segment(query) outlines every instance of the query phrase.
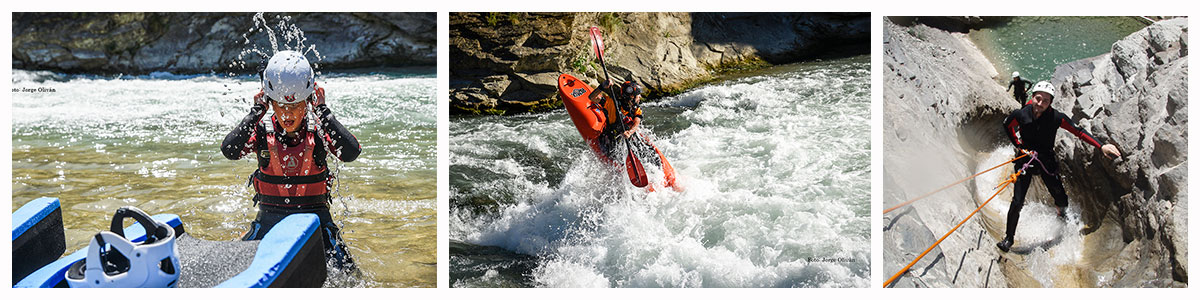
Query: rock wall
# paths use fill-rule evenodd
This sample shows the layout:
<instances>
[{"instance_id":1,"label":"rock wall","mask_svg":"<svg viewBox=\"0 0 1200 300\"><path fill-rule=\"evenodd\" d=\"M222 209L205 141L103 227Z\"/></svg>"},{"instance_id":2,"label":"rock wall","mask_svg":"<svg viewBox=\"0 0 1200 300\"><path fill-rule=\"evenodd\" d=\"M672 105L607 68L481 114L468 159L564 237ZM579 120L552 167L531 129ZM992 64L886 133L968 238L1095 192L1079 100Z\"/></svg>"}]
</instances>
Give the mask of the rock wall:
<instances>
[{"instance_id":1,"label":"rock wall","mask_svg":"<svg viewBox=\"0 0 1200 300\"><path fill-rule=\"evenodd\" d=\"M891 207L975 173L975 160L979 152L994 149L1003 138L999 126L1003 117L1018 106L996 81L997 71L964 33L950 32L921 23L901 25L885 18L883 26L883 55L882 59L883 97L883 207ZM994 245L997 239L981 220L984 216L976 215L974 220L965 224L910 269L909 274L898 279L893 287L1003 287L1009 284L994 259L999 254ZM883 215L883 277L890 277L915 258L979 205L970 184L961 184Z\"/></svg>"},{"instance_id":2,"label":"rock wall","mask_svg":"<svg viewBox=\"0 0 1200 300\"><path fill-rule=\"evenodd\" d=\"M823 55L869 54L870 14L743 13L454 13L450 15L451 109L452 114L473 113L514 113L548 109L562 105L555 99L557 75L565 72L584 78L594 85L604 76L601 66L592 53L588 30L590 26L602 26L604 34L605 61L612 76L623 80L632 78L643 84L651 97L680 92L724 69L794 62Z\"/></svg>"},{"instance_id":3,"label":"rock wall","mask_svg":"<svg viewBox=\"0 0 1200 300\"><path fill-rule=\"evenodd\" d=\"M271 50L268 37L260 31L250 36L252 45L247 45L244 35L255 27L254 13L13 13L13 69L46 70L73 73L114 73L143 74L153 72L193 73L226 72L252 73L262 61L256 54L244 59L247 65L231 65L242 51L253 48ZM289 23L303 31L306 45L314 45L323 58L318 63L325 68L343 68L422 65L431 66L436 63L436 17L434 13L266 13L264 20L275 30L282 17L291 17ZM279 43L284 44L286 39L277 32Z\"/></svg>"},{"instance_id":4,"label":"rock wall","mask_svg":"<svg viewBox=\"0 0 1200 300\"><path fill-rule=\"evenodd\" d=\"M1097 136L1106 137L1123 152L1124 156L1116 160L1103 159L1099 150L1076 139L1060 136L1057 146L1064 157L1060 160L1080 163L1064 164L1063 174L1075 191L1097 201L1087 203L1089 225L1096 228L1110 221L1120 226L1124 243L1139 241L1140 247L1127 247L1120 257L1131 266L1118 268L1118 278L1145 279L1147 273L1187 283L1187 131L1188 65L1187 18L1179 18L1157 22L1115 43L1110 53L1062 65L1057 68L1051 81L1059 90L1060 95L1055 101L1055 108L1070 113L1080 125ZM1117 284L1141 286L1137 280ZM1169 281L1150 285L1168 285Z\"/></svg>"}]
</instances>

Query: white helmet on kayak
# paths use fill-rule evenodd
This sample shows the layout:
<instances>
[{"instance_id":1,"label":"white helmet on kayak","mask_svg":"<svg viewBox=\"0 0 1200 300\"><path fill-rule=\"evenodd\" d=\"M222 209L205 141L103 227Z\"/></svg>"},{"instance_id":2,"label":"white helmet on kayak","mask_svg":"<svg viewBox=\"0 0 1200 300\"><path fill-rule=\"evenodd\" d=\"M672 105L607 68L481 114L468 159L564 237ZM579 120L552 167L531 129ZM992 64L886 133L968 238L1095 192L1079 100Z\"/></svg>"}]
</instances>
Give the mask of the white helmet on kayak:
<instances>
[{"instance_id":1,"label":"white helmet on kayak","mask_svg":"<svg viewBox=\"0 0 1200 300\"><path fill-rule=\"evenodd\" d=\"M65 275L68 285L73 288L159 288L176 287L180 274L180 265L175 240L175 230L170 226L152 219L145 212L133 207L122 207L115 213L109 231L102 231L93 237L88 247L86 258L70 266ZM145 241L138 243L132 242L125 237L122 226L124 218L133 218L146 230Z\"/></svg>"},{"instance_id":2,"label":"white helmet on kayak","mask_svg":"<svg viewBox=\"0 0 1200 300\"><path fill-rule=\"evenodd\" d=\"M302 53L296 51L286 50L278 52L272 56L261 75L262 81L262 88L268 98L282 104L289 104L298 103L307 99L315 92L314 73L308 61Z\"/></svg>"},{"instance_id":3,"label":"white helmet on kayak","mask_svg":"<svg viewBox=\"0 0 1200 300\"><path fill-rule=\"evenodd\" d=\"M1049 94L1053 100L1056 95L1054 86L1048 81L1040 81L1036 83L1031 91L1031 95L1038 92L1043 92Z\"/></svg>"},{"instance_id":4,"label":"white helmet on kayak","mask_svg":"<svg viewBox=\"0 0 1200 300\"><path fill-rule=\"evenodd\" d=\"M1021 77L1020 76L1019 72L1014 71L1012 74L1012 77L1015 78Z\"/></svg>"}]
</instances>

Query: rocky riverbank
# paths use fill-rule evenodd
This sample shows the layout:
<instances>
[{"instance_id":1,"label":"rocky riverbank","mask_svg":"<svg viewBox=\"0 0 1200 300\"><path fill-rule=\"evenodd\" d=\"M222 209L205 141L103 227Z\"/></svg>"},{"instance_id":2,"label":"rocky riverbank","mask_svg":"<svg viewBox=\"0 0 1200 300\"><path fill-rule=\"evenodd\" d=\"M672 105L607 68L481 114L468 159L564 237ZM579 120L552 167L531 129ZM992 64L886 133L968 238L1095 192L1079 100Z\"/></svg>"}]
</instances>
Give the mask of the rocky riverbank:
<instances>
[{"instance_id":1,"label":"rocky riverbank","mask_svg":"<svg viewBox=\"0 0 1200 300\"><path fill-rule=\"evenodd\" d=\"M261 59L255 55L241 59L247 65L233 64L244 50L253 48L271 50L270 41L262 31L250 36L250 46L245 34L257 27L253 13L13 13L13 69L45 70L72 73L115 74L144 74L153 72L192 73L227 72L252 73ZM323 58L317 62L323 68L430 66L436 64L436 17L434 13L266 13L264 20L274 31L283 18L291 18L286 22L303 32L304 45L314 45ZM276 32L279 43L288 43L280 33Z\"/></svg>"},{"instance_id":2,"label":"rocky riverbank","mask_svg":"<svg viewBox=\"0 0 1200 300\"><path fill-rule=\"evenodd\" d=\"M633 79L643 84L651 97L677 93L725 70L795 62L819 57L869 53L870 14L734 13L453 13L450 17L450 59L451 63L450 96L452 114L507 114L550 109L562 105L554 98L557 76L565 72L587 79L593 85L605 75L591 51L587 30L590 26L600 26L604 31L605 57L611 75L621 79Z\"/></svg>"},{"instance_id":3,"label":"rocky riverbank","mask_svg":"<svg viewBox=\"0 0 1200 300\"><path fill-rule=\"evenodd\" d=\"M1096 149L1060 130L1057 146L1068 192L1082 211L1086 248L1085 255L1113 255L1109 257L1084 257L1087 266L1066 272L1080 278L1062 281L1107 286L1187 286L1186 201L1186 136L1187 62L1186 19L1161 21L1116 43L1111 53L1059 66L1052 81L1060 90L1053 107L1066 113L1091 132L1118 145L1127 156L1117 160L1104 159ZM884 20L884 90L884 207L889 207L979 171L981 157L1007 142L999 130L1000 119L1018 106L998 83L1002 77L963 33L951 32L918 22L906 23ZM1021 262L1005 259L993 245L1003 235L1003 215L984 211L949 237L895 283L895 287L973 287L1026 286L1032 276ZM975 184L968 183L946 190L912 205L884 215L884 276L892 276L982 202ZM998 197L1012 197L1007 191ZM1118 238L1106 238L1111 231Z\"/></svg>"}]
</instances>

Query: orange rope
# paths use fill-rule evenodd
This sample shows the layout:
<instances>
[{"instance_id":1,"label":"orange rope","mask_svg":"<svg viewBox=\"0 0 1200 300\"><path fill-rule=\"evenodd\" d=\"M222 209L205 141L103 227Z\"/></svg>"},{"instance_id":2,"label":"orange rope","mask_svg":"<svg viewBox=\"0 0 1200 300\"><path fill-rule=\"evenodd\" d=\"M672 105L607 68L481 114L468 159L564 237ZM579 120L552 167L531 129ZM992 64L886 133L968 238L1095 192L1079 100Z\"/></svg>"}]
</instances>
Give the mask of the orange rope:
<instances>
[{"instance_id":1,"label":"orange rope","mask_svg":"<svg viewBox=\"0 0 1200 300\"><path fill-rule=\"evenodd\" d=\"M883 210L883 213L887 213L894 210L910 204L916 201L927 197L931 195L939 192L964 182L978 176L991 171L1014 161L1029 155L1027 151L1026 153L1019 156L1010 160L1000 164L988 169L975 174L971 176L950 184L928 193L912 199L890 208Z\"/></svg>"},{"instance_id":2,"label":"orange rope","mask_svg":"<svg viewBox=\"0 0 1200 300\"><path fill-rule=\"evenodd\" d=\"M922 258L941 243L945 239L981 209L981 208L985 206L1010 184L1016 181L1017 177L1017 173L1014 173L1006 180L1002 184L998 186L999 190L978 207L948 232L922 253L915 259L885 282L883 286L885 288L904 273L906 272Z\"/></svg>"}]
</instances>

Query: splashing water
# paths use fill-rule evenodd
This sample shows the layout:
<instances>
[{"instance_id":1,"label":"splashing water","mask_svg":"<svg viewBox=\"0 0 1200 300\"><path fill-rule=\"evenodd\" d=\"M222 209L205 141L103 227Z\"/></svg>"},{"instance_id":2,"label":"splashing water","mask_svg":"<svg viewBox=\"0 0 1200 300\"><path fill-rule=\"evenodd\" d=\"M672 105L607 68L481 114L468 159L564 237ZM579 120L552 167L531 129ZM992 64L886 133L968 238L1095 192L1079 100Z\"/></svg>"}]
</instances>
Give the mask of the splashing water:
<instances>
[{"instance_id":1,"label":"splashing water","mask_svg":"<svg viewBox=\"0 0 1200 300\"><path fill-rule=\"evenodd\" d=\"M14 87L54 87L55 93L13 93L13 168L13 210L33 198L45 196L61 197L69 251L85 247L89 237L107 226L112 213L119 206L133 205L151 213L172 213L180 215L191 235L208 240L231 240L241 236L256 213L246 179L256 166L252 159L237 161L226 160L219 150L222 139L249 111L250 104L237 100L234 95L252 95L258 90L257 76L163 75L104 77L14 70ZM364 274L363 278L330 283L336 286L436 286L436 132L434 71L426 70L379 70L369 73L331 73L318 79L327 90L329 105L338 119L358 138L364 149L357 161L340 165L333 212L346 241Z\"/></svg>"},{"instance_id":2,"label":"splashing water","mask_svg":"<svg viewBox=\"0 0 1200 300\"><path fill-rule=\"evenodd\" d=\"M504 117L468 117L451 119L451 203L451 284L456 287L511 286L574 287L866 287L869 280L870 241L869 182L869 57L861 57L782 66L702 87L646 105L644 127L675 168L684 192L666 190L650 193L632 187L623 173L600 162L586 147L564 111Z\"/></svg>"},{"instance_id":3,"label":"splashing water","mask_svg":"<svg viewBox=\"0 0 1200 300\"><path fill-rule=\"evenodd\" d=\"M1020 269L1027 270L1029 275L1043 287L1067 287L1080 285L1078 273L1089 268L1083 254L1085 248L1084 237L1082 232L1084 225L1081 220L1077 202L1083 199L1072 198L1068 206L1065 219L1059 218L1051 196L1046 190L1039 176L1035 175L1030 184L1014 238L1014 245L1010 252L1021 256L1022 260L1016 262ZM989 222L997 222L999 231L996 236L1002 237L1012 199L1012 187L1010 186L985 207L985 216L996 216ZM1015 171L1012 167L1005 167L980 176L976 181L976 197L981 201L995 193L994 187ZM1011 159L1014 152L1012 145L999 148L987 154L986 158L980 163L977 172Z\"/></svg>"}]
</instances>

